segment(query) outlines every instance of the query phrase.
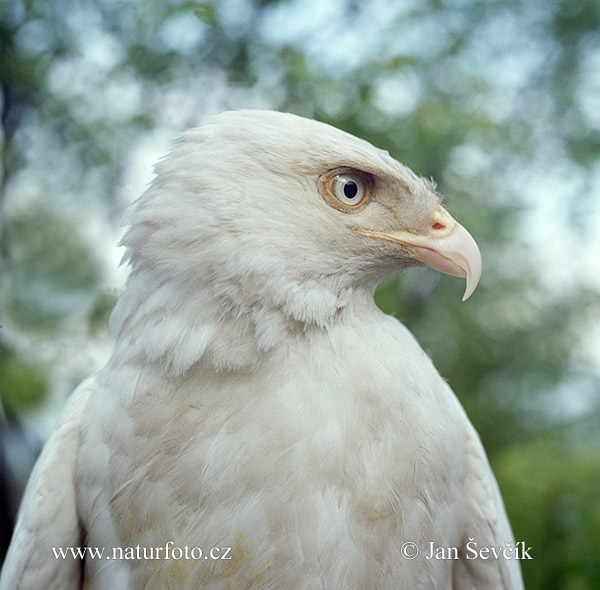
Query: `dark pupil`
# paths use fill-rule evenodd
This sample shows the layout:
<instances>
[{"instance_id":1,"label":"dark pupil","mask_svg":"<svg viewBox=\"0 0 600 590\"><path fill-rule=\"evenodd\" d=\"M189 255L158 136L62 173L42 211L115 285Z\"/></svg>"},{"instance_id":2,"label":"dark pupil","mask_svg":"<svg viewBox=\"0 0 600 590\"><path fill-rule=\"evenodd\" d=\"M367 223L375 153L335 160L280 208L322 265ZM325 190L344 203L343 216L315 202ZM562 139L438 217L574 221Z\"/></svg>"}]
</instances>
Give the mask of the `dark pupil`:
<instances>
[{"instance_id":1,"label":"dark pupil","mask_svg":"<svg viewBox=\"0 0 600 590\"><path fill-rule=\"evenodd\" d=\"M344 185L344 189L343 189L345 197L349 199L355 198L358 192L358 188L357 184L353 181L349 181Z\"/></svg>"}]
</instances>

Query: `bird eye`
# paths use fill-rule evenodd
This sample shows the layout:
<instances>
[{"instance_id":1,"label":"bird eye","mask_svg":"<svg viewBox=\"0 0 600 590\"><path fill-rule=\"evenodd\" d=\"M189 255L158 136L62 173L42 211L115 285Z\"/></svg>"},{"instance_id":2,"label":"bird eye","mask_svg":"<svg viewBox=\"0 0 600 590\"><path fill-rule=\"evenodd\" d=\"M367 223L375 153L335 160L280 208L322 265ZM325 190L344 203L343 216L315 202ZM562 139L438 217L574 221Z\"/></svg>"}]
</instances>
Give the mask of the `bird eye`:
<instances>
[{"instance_id":1,"label":"bird eye","mask_svg":"<svg viewBox=\"0 0 600 590\"><path fill-rule=\"evenodd\" d=\"M339 202L348 207L356 207L365 201L368 195L368 188L365 179L359 174L349 172L345 173L337 174L331 178L327 184L328 190Z\"/></svg>"}]
</instances>

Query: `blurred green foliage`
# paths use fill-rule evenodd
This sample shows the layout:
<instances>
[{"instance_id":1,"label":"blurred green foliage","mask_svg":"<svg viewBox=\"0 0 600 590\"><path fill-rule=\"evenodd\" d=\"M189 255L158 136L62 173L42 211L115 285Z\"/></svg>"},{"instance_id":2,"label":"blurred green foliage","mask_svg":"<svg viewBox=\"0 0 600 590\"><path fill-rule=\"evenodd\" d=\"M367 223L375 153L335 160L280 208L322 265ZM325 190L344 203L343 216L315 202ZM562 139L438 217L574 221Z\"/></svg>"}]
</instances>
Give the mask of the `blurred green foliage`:
<instances>
[{"instance_id":1,"label":"blurred green foliage","mask_svg":"<svg viewBox=\"0 0 600 590\"><path fill-rule=\"evenodd\" d=\"M496 474L503 483L503 493L506 503L510 506L513 525L517 539L526 539L528 546L532 546L532 561L522 562L529 588L544 588L591 589L596 588L600 575L600 561L597 556L600 545L600 503L597 496L600 485L600 450L574 449L564 441L541 438L530 444L516 446L495 463Z\"/></svg>"},{"instance_id":2,"label":"blurred green foliage","mask_svg":"<svg viewBox=\"0 0 600 590\"><path fill-rule=\"evenodd\" d=\"M24 359L7 348L0 346L0 400L8 418L13 420L19 415L39 406L42 402L48 386L46 373L43 366L39 366Z\"/></svg>"},{"instance_id":3,"label":"blurred green foliage","mask_svg":"<svg viewBox=\"0 0 600 590\"><path fill-rule=\"evenodd\" d=\"M49 331L57 328L63 319L73 313L76 308L86 304L91 294L99 283L101 265L82 236L79 225L73 221L69 222L64 216L60 217L57 212L43 207L9 217L4 225L3 237L5 245L4 271L9 279L3 286L3 311L22 329L30 331Z\"/></svg>"},{"instance_id":4,"label":"blurred green foliage","mask_svg":"<svg viewBox=\"0 0 600 590\"><path fill-rule=\"evenodd\" d=\"M16 0L0 3L0 83L2 102L0 257L1 286L0 393L9 421L42 404L53 372L21 343L34 335L52 341L74 315L87 322L92 339L114 303L114 294L103 288L102 265L76 220L90 204L111 219L120 213L119 190L132 150L160 126L183 128L198 121L193 105L208 109L217 102L224 108L254 105L257 93L268 107L287 110L329 122L386 149L422 175L436 178L450 210L478 239L484 258L484 275L475 296L461 304L463 282L422 269L388 277L375 293L379 307L401 319L413 332L455 390L482 437L501 486L517 538L532 547L533 560L522 563L527 588L594 589L600 577L600 411L598 376L580 353L590 317L598 317L598 296L583 284L572 283L560 290L549 289L538 260L522 236L531 182L562 170L570 182L564 217L584 238L592 173L600 161L600 122L597 118L600 6L596 0L573 3L566 0L426 0L416 3L392 3L373 0L330 3L338 11L307 16L300 3L283 0L195 1L124 1ZM42 179L43 191L29 200L21 179L32 174ZM588 408L582 413L568 411L569 401L587 391ZM42 137L45 150L31 151L34 137ZM217 101L219 83L224 75L228 86ZM204 81L200 88L189 84L196 79Z\"/></svg>"}]
</instances>

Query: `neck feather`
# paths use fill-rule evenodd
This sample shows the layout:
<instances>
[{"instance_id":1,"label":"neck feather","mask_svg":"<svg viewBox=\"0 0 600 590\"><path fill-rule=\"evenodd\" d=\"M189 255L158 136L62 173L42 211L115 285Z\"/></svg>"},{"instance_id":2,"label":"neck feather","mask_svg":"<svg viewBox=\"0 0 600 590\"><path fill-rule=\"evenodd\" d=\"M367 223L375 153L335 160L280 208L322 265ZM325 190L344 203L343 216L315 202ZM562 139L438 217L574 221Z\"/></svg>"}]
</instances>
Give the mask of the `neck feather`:
<instances>
[{"instance_id":1,"label":"neck feather","mask_svg":"<svg viewBox=\"0 0 600 590\"><path fill-rule=\"evenodd\" d=\"M153 265L137 263L131 272L126 289L111 315L110 326L116 341L114 359L132 362L160 364L167 373L181 375L198 363L218 371L251 371L294 338L317 331L328 331L336 322L345 321L354 307L372 307L374 284L369 288L343 285L332 276L314 280L295 281L282 275L244 277L244 283L232 280L227 284L205 281L164 278Z\"/></svg>"}]
</instances>

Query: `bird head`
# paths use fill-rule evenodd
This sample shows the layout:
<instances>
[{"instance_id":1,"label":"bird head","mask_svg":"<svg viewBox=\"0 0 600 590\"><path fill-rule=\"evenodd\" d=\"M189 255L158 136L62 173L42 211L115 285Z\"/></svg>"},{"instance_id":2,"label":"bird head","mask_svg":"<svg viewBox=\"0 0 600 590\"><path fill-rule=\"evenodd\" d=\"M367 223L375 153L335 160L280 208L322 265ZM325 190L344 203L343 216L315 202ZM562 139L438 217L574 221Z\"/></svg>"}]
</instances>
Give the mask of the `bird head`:
<instances>
[{"instance_id":1,"label":"bird head","mask_svg":"<svg viewBox=\"0 0 600 590\"><path fill-rule=\"evenodd\" d=\"M187 324L202 320L214 324L230 319L242 330L251 331L262 349L277 345L276 334L293 322L327 327L357 292L372 292L379 281L392 271L423 264L445 273L467 279L465 299L473 293L481 273L481 256L471 235L441 206L441 198L431 181L425 180L373 145L328 125L289 114L266 111L236 111L215 116L202 127L186 132L169 156L156 165L156 178L130 214L130 227L123 240L132 269L125 298L111 320L117 328L128 318L159 312L173 318L178 310L186 309Z\"/></svg>"}]
</instances>

